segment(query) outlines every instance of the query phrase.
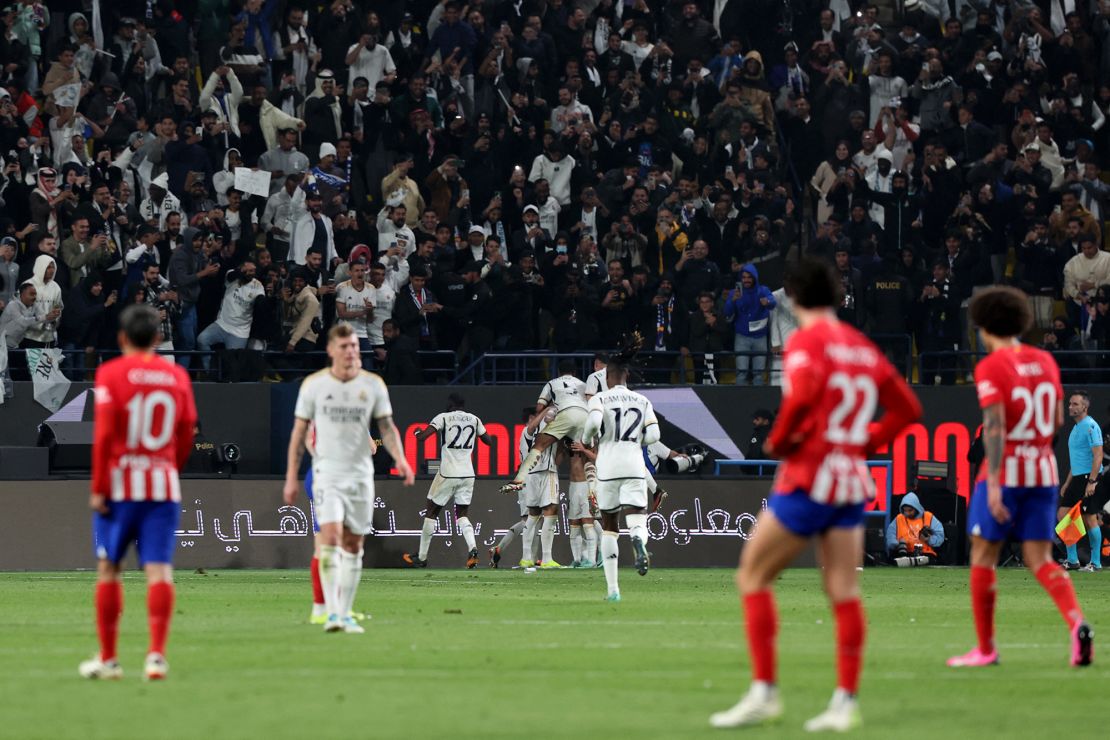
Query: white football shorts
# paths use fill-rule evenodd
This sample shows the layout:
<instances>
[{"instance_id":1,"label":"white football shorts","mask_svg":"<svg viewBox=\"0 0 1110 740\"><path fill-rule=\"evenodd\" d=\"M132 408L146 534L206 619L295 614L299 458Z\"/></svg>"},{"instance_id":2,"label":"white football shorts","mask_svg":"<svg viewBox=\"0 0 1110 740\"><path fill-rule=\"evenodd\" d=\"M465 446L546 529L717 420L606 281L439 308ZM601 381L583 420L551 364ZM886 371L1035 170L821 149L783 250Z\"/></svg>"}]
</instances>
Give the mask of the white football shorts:
<instances>
[{"instance_id":1,"label":"white football shorts","mask_svg":"<svg viewBox=\"0 0 1110 740\"><path fill-rule=\"evenodd\" d=\"M474 481L474 477L460 478L445 478L438 474L434 478L427 497L437 505L445 506L453 500L456 505L469 506L472 500Z\"/></svg>"},{"instance_id":2,"label":"white football shorts","mask_svg":"<svg viewBox=\"0 0 1110 740\"><path fill-rule=\"evenodd\" d=\"M569 520L576 520L580 519L593 518L589 502L589 484L585 482L577 483L572 481L568 486L568 490L567 494L568 504L567 516Z\"/></svg>"},{"instance_id":3,"label":"white football shorts","mask_svg":"<svg viewBox=\"0 0 1110 740\"><path fill-rule=\"evenodd\" d=\"M575 406L570 406L559 410L554 419L543 428L540 433L549 435L558 439L569 438L573 441L580 440L588 415L587 409Z\"/></svg>"},{"instance_id":4,"label":"white football shorts","mask_svg":"<svg viewBox=\"0 0 1110 740\"><path fill-rule=\"evenodd\" d=\"M558 475L550 470L540 473L534 473L527 475L524 489L526 506L542 508L558 504Z\"/></svg>"},{"instance_id":5,"label":"white football shorts","mask_svg":"<svg viewBox=\"0 0 1110 740\"><path fill-rule=\"evenodd\" d=\"M372 532L372 517L374 501L373 479L339 477L314 472L313 481L313 504L318 524L340 523L354 534L367 535Z\"/></svg>"},{"instance_id":6,"label":"white football shorts","mask_svg":"<svg viewBox=\"0 0 1110 740\"><path fill-rule=\"evenodd\" d=\"M642 478L620 478L604 481L600 480L595 483L595 494L600 511L612 512L624 507L647 508L648 499L646 481Z\"/></svg>"}]
</instances>

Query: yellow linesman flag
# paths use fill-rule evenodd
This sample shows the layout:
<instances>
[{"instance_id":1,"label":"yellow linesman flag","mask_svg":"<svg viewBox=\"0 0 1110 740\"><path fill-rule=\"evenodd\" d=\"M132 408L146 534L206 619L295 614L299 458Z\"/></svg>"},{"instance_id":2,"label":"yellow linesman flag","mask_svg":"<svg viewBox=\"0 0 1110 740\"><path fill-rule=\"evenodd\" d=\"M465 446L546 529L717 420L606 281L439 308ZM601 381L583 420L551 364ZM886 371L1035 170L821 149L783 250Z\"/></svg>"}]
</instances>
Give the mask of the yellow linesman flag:
<instances>
[{"instance_id":1,"label":"yellow linesman flag","mask_svg":"<svg viewBox=\"0 0 1110 740\"><path fill-rule=\"evenodd\" d=\"M1064 516L1055 528L1055 530L1060 539L1067 545L1073 545L1085 536L1087 532L1081 513L1081 506L1082 502L1077 502Z\"/></svg>"}]
</instances>

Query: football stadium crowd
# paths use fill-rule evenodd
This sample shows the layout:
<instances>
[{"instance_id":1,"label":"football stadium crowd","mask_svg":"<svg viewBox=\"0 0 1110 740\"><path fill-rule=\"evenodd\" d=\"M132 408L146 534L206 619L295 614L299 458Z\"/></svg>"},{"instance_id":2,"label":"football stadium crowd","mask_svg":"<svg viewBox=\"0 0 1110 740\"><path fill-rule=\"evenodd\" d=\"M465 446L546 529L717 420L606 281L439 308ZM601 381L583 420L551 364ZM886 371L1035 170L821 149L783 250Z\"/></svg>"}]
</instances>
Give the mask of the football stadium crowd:
<instances>
[{"instance_id":1,"label":"football stadium crowd","mask_svg":"<svg viewBox=\"0 0 1110 740\"><path fill-rule=\"evenodd\" d=\"M968 300L979 287L1006 282L1026 292L1036 317L1035 343L1059 353L1060 365L1086 382L1102 382L1110 322L1110 255L1104 250L1110 144L1110 0L914 0L876 5L845 0L489 0L472 2L311 0L20 0L0 9L0 323L16 374L22 348L62 347L67 375L80 378L115 349L118 312L129 303L150 303L163 316L163 349L204 377L292 376L324 364L323 341L335 321L353 324L367 360L391 382L419 383L429 357L461 367L487 352L605 350L638 329L658 381L764 383L778 380L776 359L795 324L783 282L792 261L807 253L835 263L845 289L839 317L868 332L910 376L922 383L966 381L976 343L967 316Z\"/></svg>"}]
</instances>

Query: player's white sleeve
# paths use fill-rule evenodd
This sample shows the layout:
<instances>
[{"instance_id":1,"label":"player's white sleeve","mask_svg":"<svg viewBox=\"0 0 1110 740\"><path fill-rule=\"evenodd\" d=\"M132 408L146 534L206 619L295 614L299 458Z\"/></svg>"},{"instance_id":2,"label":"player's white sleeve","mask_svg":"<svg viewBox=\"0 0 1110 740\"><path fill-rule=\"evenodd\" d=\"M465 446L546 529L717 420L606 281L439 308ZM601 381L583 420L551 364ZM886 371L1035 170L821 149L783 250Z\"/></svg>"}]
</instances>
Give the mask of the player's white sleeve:
<instances>
[{"instance_id":1,"label":"player's white sleeve","mask_svg":"<svg viewBox=\"0 0 1110 740\"><path fill-rule=\"evenodd\" d=\"M476 436L480 437L486 433L486 429L481 419L475 416L476 426Z\"/></svg>"},{"instance_id":2,"label":"player's white sleeve","mask_svg":"<svg viewBox=\"0 0 1110 740\"><path fill-rule=\"evenodd\" d=\"M657 441L648 445L648 452L651 457L663 462L671 457L672 450L660 441Z\"/></svg>"},{"instance_id":3,"label":"player's white sleeve","mask_svg":"<svg viewBox=\"0 0 1110 740\"><path fill-rule=\"evenodd\" d=\"M377 376L373 376L378 390L376 395L374 408L372 410L371 417L375 420L393 416L392 409L387 387L383 380Z\"/></svg>"},{"instance_id":4,"label":"player's white sleeve","mask_svg":"<svg viewBox=\"0 0 1110 740\"><path fill-rule=\"evenodd\" d=\"M654 413L653 408L650 403L646 406L645 423L643 434L643 444L649 446L660 441L661 434L659 425Z\"/></svg>"},{"instance_id":5,"label":"player's white sleeve","mask_svg":"<svg viewBox=\"0 0 1110 740\"><path fill-rule=\"evenodd\" d=\"M585 444L589 444L595 438L599 432L603 421L603 407L598 397L594 396L588 403L588 416L583 429L581 441Z\"/></svg>"},{"instance_id":6,"label":"player's white sleeve","mask_svg":"<svg viewBox=\"0 0 1110 740\"><path fill-rule=\"evenodd\" d=\"M601 391L595 375L592 374L587 377L585 391L585 395L592 397Z\"/></svg>"},{"instance_id":7,"label":"player's white sleeve","mask_svg":"<svg viewBox=\"0 0 1110 740\"><path fill-rule=\"evenodd\" d=\"M295 417L311 421L314 419L315 405L315 394L313 391L314 382L310 379L303 382L299 390L295 408Z\"/></svg>"},{"instance_id":8,"label":"player's white sleeve","mask_svg":"<svg viewBox=\"0 0 1110 740\"><path fill-rule=\"evenodd\" d=\"M444 416L445 418L445 413L439 413L429 422L429 426L441 432L444 430L445 421Z\"/></svg>"},{"instance_id":9,"label":"player's white sleeve","mask_svg":"<svg viewBox=\"0 0 1110 740\"><path fill-rule=\"evenodd\" d=\"M554 398L550 381L545 384L537 400L537 404L542 404L549 407L553 402Z\"/></svg>"}]
</instances>

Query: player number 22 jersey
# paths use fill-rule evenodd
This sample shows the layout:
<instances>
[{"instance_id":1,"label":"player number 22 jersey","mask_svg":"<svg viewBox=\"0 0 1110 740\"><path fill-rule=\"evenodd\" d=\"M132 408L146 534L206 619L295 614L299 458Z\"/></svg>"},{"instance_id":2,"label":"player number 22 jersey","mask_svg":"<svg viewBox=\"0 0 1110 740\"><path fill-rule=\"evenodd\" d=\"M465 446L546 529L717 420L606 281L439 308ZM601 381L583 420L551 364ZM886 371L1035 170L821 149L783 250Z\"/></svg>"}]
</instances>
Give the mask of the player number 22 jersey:
<instances>
[{"instance_id":1,"label":"player number 22 jersey","mask_svg":"<svg viewBox=\"0 0 1110 740\"><path fill-rule=\"evenodd\" d=\"M486 433L483 423L476 415L463 411L456 410L439 414L428 424L440 433L440 476L446 478L473 478L474 474L472 455L479 437Z\"/></svg>"},{"instance_id":2,"label":"player number 22 jersey","mask_svg":"<svg viewBox=\"0 0 1110 740\"><path fill-rule=\"evenodd\" d=\"M975 367L975 378L980 407L984 409L999 403L1003 404L1006 427L1006 436L1000 472L1000 484L1007 487L1038 487L1059 485L1058 472L1053 447L1058 407L1063 397L1059 368L1050 353L1032 347L1020 345L992 352ZM986 479L986 464L985 460L978 479Z\"/></svg>"},{"instance_id":3,"label":"player number 22 jersey","mask_svg":"<svg viewBox=\"0 0 1110 740\"><path fill-rule=\"evenodd\" d=\"M775 490L784 493L803 490L816 502L833 505L859 504L874 497L874 481L865 464L867 454L890 440L903 426L920 414L920 405L902 378L871 341L850 326L834 320L820 322L794 333L788 340L784 356L783 405L768 440L784 460L777 470ZM875 425L873 420L880 405L885 410L882 421Z\"/></svg>"}]
</instances>

